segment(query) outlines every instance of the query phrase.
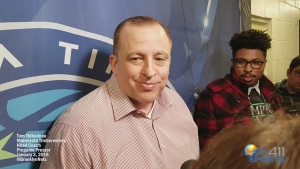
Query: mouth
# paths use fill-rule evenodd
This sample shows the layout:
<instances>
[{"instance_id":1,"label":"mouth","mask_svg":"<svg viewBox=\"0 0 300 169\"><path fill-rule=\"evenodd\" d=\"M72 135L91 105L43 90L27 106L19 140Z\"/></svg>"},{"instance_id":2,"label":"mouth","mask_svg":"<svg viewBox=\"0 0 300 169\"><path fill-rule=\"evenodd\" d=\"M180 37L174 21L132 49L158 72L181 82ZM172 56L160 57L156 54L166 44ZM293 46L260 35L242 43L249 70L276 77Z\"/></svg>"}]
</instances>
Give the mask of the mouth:
<instances>
[{"instance_id":1,"label":"mouth","mask_svg":"<svg viewBox=\"0 0 300 169\"><path fill-rule=\"evenodd\" d=\"M139 83L143 89L147 91L151 91L152 90L156 87L157 83L153 83L139 82Z\"/></svg>"},{"instance_id":2,"label":"mouth","mask_svg":"<svg viewBox=\"0 0 300 169\"><path fill-rule=\"evenodd\" d=\"M242 79L247 82L249 82L253 80L254 78L254 76L250 75L242 75Z\"/></svg>"}]
</instances>

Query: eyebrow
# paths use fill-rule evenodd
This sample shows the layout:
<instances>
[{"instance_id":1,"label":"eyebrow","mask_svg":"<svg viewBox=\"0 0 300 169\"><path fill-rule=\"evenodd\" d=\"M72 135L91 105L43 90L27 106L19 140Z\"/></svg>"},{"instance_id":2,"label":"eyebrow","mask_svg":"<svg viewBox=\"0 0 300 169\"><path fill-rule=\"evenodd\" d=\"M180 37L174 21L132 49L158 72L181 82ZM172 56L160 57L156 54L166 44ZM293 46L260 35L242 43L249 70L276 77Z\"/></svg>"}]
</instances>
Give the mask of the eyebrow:
<instances>
[{"instance_id":1,"label":"eyebrow","mask_svg":"<svg viewBox=\"0 0 300 169\"><path fill-rule=\"evenodd\" d=\"M249 61L243 58L237 58L234 60L243 60L248 62L257 61L266 61L264 60L258 59L260 58L254 59Z\"/></svg>"},{"instance_id":2,"label":"eyebrow","mask_svg":"<svg viewBox=\"0 0 300 169\"><path fill-rule=\"evenodd\" d=\"M155 55L153 56L162 55L166 57L169 57L169 54L167 52L163 51L160 51L153 54ZM143 52L131 52L126 56L128 57L132 57L130 56L137 55L141 56L145 55Z\"/></svg>"}]
</instances>

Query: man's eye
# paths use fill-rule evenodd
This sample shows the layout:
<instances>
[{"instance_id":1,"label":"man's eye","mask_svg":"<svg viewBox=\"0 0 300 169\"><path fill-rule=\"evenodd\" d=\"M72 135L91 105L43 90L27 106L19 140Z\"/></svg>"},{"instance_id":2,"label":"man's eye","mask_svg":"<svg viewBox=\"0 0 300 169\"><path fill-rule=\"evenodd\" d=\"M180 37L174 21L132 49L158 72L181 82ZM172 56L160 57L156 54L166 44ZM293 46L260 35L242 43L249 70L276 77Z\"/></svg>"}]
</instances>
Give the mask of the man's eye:
<instances>
[{"instance_id":1,"label":"man's eye","mask_svg":"<svg viewBox=\"0 0 300 169\"><path fill-rule=\"evenodd\" d=\"M237 60L237 63L245 63L245 61L241 60Z\"/></svg>"},{"instance_id":2,"label":"man's eye","mask_svg":"<svg viewBox=\"0 0 300 169\"><path fill-rule=\"evenodd\" d=\"M140 61L142 59L140 58L131 58L132 61Z\"/></svg>"},{"instance_id":3,"label":"man's eye","mask_svg":"<svg viewBox=\"0 0 300 169\"><path fill-rule=\"evenodd\" d=\"M162 58L156 58L157 61L164 61L164 59Z\"/></svg>"},{"instance_id":4,"label":"man's eye","mask_svg":"<svg viewBox=\"0 0 300 169\"><path fill-rule=\"evenodd\" d=\"M253 63L256 64L263 64L265 62L260 60L259 60L250 61Z\"/></svg>"},{"instance_id":5,"label":"man's eye","mask_svg":"<svg viewBox=\"0 0 300 169\"><path fill-rule=\"evenodd\" d=\"M261 61L252 61L252 64L261 64Z\"/></svg>"}]
</instances>

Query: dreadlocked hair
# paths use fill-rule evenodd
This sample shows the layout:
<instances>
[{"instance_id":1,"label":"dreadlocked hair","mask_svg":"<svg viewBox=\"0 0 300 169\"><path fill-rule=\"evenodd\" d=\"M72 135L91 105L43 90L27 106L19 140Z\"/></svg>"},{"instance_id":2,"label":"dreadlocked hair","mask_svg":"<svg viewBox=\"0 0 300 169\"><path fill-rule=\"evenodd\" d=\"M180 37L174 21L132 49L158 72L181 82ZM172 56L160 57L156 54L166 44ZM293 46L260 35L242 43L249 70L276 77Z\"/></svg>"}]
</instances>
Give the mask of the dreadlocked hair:
<instances>
[{"instance_id":1,"label":"dreadlocked hair","mask_svg":"<svg viewBox=\"0 0 300 169\"><path fill-rule=\"evenodd\" d=\"M262 31L261 30L249 29L251 30L243 31L240 33L236 33L234 34L229 42L230 47L231 45L232 53L233 57L234 57L237 51L244 48L247 49L258 49L262 51L265 57L266 57L267 53L267 49L271 48L271 40L270 36L266 33L266 30Z\"/></svg>"}]
</instances>

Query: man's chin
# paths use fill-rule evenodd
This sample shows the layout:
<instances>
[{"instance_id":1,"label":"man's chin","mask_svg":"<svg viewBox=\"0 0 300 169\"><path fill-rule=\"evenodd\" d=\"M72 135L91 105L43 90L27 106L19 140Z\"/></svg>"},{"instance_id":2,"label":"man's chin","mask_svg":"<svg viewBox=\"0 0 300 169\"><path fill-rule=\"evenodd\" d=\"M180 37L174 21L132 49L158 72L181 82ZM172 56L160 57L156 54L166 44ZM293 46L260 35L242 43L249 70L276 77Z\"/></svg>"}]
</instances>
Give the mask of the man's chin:
<instances>
[{"instance_id":1,"label":"man's chin","mask_svg":"<svg viewBox=\"0 0 300 169\"><path fill-rule=\"evenodd\" d=\"M156 97L149 97L141 99L141 103L145 104L149 104L153 103L156 99Z\"/></svg>"},{"instance_id":2,"label":"man's chin","mask_svg":"<svg viewBox=\"0 0 300 169\"><path fill-rule=\"evenodd\" d=\"M153 94L151 95L147 95L139 96L141 97L135 99L139 99L136 101L142 104L149 104L153 103L156 99L158 97L154 97L157 95Z\"/></svg>"},{"instance_id":3,"label":"man's chin","mask_svg":"<svg viewBox=\"0 0 300 169\"><path fill-rule=\"evenodd\" d=\"M244 84L245 84L250 87L252 87L256 85L257 84L252 81L247 81L243 80Z\"/></svg>"}]
</instances>

